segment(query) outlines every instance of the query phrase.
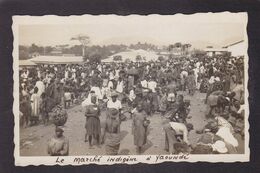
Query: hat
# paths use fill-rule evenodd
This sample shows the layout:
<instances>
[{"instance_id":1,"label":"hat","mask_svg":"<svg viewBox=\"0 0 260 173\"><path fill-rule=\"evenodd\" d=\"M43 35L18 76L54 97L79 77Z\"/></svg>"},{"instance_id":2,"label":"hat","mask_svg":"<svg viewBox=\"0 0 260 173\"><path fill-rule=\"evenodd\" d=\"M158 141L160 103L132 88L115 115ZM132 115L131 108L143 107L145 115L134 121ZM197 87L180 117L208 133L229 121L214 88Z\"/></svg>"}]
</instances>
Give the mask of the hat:
<instances>
[{"instance_id":1,"label":"hat","mask_svg":"<svg viewBox=\"0 0 260 173\"><path fill-rule=\"evenodd\" d=\"M61 126L56 126L56 127L55 131L58 132L64 132L64 128Z\"/></svg>"},{"instance_id":2,"label":"hat","mask_svg":"<svg viewBox=\"0 0 260 173\"><path fill-rule=\"evenodd\" d=\"M228 151L224 142L220 140L217 141L213 144L212 145L213 150L218 152L221 153L227 153L227 151Z\"/></svg>"},{"instance_id":3,"label":"hat","mask_svg":"<svg viewBox=\"0 0 260 173\"><path fill-rule=\"evenodd\" d=\"M117 97L118 95L114 90L111 94L111 97Z\"/></svg>"}]
</instances>

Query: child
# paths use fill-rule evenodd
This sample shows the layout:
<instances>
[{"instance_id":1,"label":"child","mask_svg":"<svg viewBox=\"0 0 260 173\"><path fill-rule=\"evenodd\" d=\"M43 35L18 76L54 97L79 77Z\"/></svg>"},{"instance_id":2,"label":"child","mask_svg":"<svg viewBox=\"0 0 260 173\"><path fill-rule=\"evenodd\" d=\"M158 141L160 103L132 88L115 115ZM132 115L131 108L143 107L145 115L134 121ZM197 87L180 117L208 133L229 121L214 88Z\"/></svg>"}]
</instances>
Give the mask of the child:
<instances>
[{"instance_id":1,"label":"child","mask_svg":"<svg viewBox=\"0 0 260 173\"><path fill-rule=\"evenodd\" d=\"M65 90L64 97L64 103L65 101L64 105L65 109L69 108L72 100L71 101L72 97L71 92L68 91L70 90L66 88Z\"/></svg>"}]
</instances>

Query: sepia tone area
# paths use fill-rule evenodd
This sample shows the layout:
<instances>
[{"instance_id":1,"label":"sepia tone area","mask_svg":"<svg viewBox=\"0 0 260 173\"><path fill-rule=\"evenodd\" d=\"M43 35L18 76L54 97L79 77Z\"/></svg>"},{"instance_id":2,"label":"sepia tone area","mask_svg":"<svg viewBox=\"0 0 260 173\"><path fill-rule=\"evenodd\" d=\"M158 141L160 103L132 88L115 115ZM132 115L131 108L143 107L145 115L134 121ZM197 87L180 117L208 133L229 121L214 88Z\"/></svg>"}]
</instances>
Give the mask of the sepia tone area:
<instances>
[{"instance_id":1,"label":"sepia tone area","mask_svg":"<svg viewBox=\"0 0 260 173\"><path fill-rule=\"evenodd\" d=\"M206 17L201 21L187 17L181 22L174 16L136 17L135 19L128 17L116 17L108 23L109 17L93 17L89 16L86 24L65 24L59 25L35 24L19 26L19 46L18 50L19 62L19 148L20 156L68 156L91 155L159 155L188 153L189 154L245 154L245 147L246 101L245 91L246 85L247 40L245 36L245 23L232 20L223 22L220 17L213 21Z\"/></svg>"}]
</instances>

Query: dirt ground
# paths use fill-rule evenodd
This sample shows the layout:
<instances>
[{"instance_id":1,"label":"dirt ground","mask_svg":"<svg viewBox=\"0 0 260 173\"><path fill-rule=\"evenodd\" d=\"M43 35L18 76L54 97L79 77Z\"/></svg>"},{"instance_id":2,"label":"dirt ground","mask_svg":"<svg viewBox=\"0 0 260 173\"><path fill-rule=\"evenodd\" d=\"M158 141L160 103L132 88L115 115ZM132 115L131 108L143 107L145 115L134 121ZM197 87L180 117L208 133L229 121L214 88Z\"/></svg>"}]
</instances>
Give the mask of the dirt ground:
<instances>
[{"instance_id":1,"label":"dirt ground","mask_svg":"<svg viewBox=\"0 0 260 173\"><path fill-rule=\"evenodd\" d=\"M86 155L105 155L104 145L99 148L95 146L92 150L88 148L88 143L84 143L85 127L85 119L84 112L83 108L79 105L75 105L67 110L69 115L67 123L65 125L65 130L64 134L69 140L69 145L70 149L69 153L71 156ZM54 134L55 128L52 124L45 126L41 124L39 125L20 129L20 156L47 156L47 142ZM150 128L150 132L148 136L148 141L144 148L143 154L166 154L168 153L164 150L165 136L164 132L162 128L162 123L165 119L159 114L155 114L148 118L151 120ZM192 118L187 120L194 125L194 129L189 134L189 139L192 144L196 142L200 135L194 131L202 129L207 122L204 115L206 105L204 104L205 94L197 92L191 97L184 93L184 99L191 99L191 108L190 115ZM131 133L131 129L132 121L133 120L129 119L121 123L121 140L119 154L128 154L132 155L136 154L136 149L133 143L133 136ZM244 150L244 142L240 136L236 136L239 142L238 152L243 154ZM105 112L103 112L100 118L102 123L105 118Z\"/></svg>"}]
</instances>

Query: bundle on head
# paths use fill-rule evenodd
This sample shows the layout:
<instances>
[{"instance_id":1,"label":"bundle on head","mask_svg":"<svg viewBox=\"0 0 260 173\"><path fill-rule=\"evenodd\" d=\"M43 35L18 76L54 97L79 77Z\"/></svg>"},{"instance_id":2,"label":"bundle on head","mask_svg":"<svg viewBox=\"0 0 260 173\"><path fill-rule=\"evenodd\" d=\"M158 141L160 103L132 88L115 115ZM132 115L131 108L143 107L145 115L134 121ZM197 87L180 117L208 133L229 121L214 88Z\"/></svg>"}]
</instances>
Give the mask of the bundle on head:
<instances>
[{"instance_id":1,"label":"bundle on head","mask_svg":"<svg viewBox=\"0 0 260 173\"><path fill-rule=\"evenodd\" d=\"M66 123L68 116L67 112L66 111L62 106L63 105L58 105L54 107L49 114L53 122L56 126L62 126Z\"/></svg>"}]
</instances>

